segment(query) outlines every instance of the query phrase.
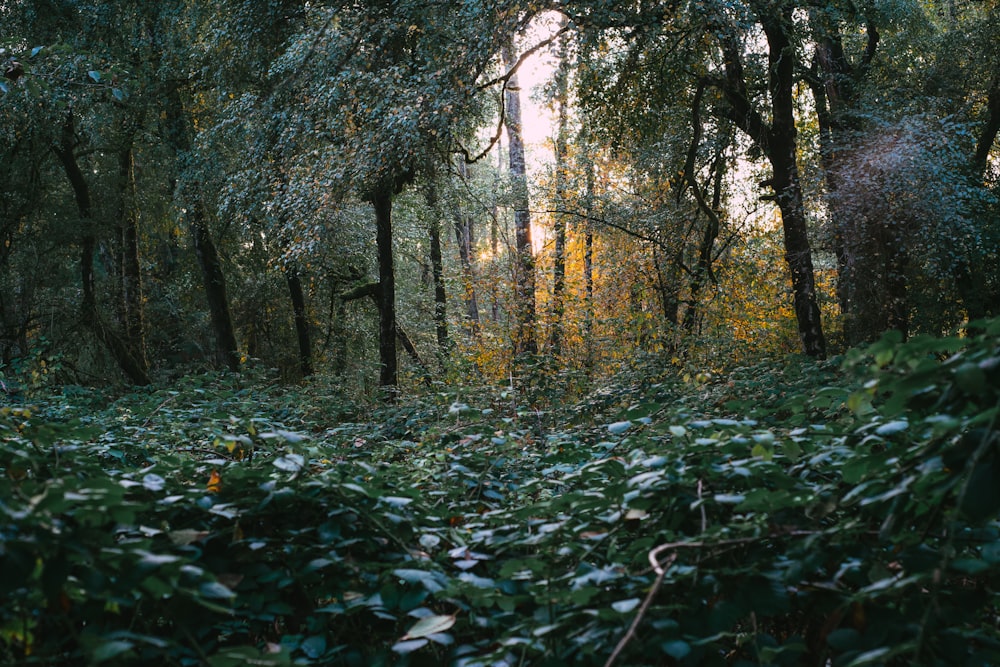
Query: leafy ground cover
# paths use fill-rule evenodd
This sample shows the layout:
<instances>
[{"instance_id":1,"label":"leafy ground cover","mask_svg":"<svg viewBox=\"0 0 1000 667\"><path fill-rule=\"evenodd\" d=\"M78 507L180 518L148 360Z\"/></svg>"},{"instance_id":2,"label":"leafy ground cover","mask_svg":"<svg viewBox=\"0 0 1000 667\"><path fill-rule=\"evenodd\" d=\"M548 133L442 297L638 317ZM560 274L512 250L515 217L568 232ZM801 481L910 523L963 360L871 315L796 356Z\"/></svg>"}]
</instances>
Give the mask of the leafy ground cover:
<instances>
[{"instance_id":1,"label":"leafy ground cover","mask_svg":"<svg viewBox=\"0 0 1000 667\"><path fill-rule=\"evenodd\" d=\"M0 663L12 665L566 665L984 665L1000 663L996 605L1000 551L1000 439L996 422L1000 385L1000 322L963 337L886 340L841 359L817 363L798 358L694 376L659 369L652 361L626 370L578 400L559 404L559 382L537 383L530 392L490 388L434 393L381 409L349 400L321 382L292 389L247 376L199 376L111 401L79 387L2 408L0 464Z\"/></svg>"}]
</instances>

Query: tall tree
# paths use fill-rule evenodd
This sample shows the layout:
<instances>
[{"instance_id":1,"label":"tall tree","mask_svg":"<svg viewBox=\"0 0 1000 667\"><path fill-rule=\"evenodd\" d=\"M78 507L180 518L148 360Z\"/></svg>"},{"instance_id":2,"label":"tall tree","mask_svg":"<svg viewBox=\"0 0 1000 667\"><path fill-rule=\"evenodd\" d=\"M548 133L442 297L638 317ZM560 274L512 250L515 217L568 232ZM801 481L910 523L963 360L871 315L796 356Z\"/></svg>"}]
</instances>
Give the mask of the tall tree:
<instances>
[{"instance_id":1,"label":"tall tree","mask_svg":"<svg viewBox=\"0 0 1000 667\"><path fill-rule=\"evenodd\" d=\"M460 198L456 197L453 206L454 230L462 272L465 307L465 317L466 325L470 332L475 333L478 329L480 323L473 262L474 240L474 218L463 208ZM459 160L457 166L457 178L461 185L467 187L468 181L468 168L464 160Z\"/></svg>"},{"instance_id":2,"label":"tall tree","mask_svg":"<svg viewBox=\"0 0 1000 667\"><path fill-rule=\"evenodd\" d=\"M519 78L515 67L517 63L512 45L508 41L502 51L504 65L511 73L506 82L504 92L504 122L508 137L509 171L512 189L515 235L514 258L515 289L514 300L515 315L514 332L514 351L516 355L537 353L537 342L535 336L536 314L535 289L535 271L532 238L530 208L522 127Z\"/></svg>"},{"instance_id":3,"label":"tall tree","mask_svg":"<svg viewBox=\"0 0 1000 667\"><path fill-rule=\"evenodd\" d=\"M554 207L558 212L554 213L554 237L553 280L549 348L554 355L561 355L564 324L563 320L565 309L567 234L567 214L562 212L567 208L569 160L569 118L570 114L569 101L569 78L571 65L569 53L569 39L565 35L560 43L554 83L553 103L556 111L556 131L554 145Z\"/></svg>"},{"instance_id":4,"label":"tall tree","mask_svg":"<svg viewBox=\"0 0 1000 667\"><path fill-rule=\"evenodd\" d=\"M198 170L203 169L194 146L194 123L189 110L185 108L181 89L176 85L168 85L165 104L165 130L168 144L172 147L181 166L180 178L174 181L180 206L187 220L193 246L201 272L202 282L219 353L226 367L233 371L240 370L241 358L231 311L225 274L220 256L209 228L209 211L204 199L202 178Z\"/></svg>"},{"instance_id":5,"label":"tall tree","mask_svg":"<svg viewBox=\"0 0 1000 667\"><path fill-rule=\"evenodd\" d=\"M450 350L447 322L447 297L444 280L444 268L443 264L441 230L441 213L433 170L429 170L428 181L425 187L425 196L429 211L430 219L428 226L429 248L434 297L434 321L439 356L443 362L448 357Z\"/></svg>"}]
</instances>

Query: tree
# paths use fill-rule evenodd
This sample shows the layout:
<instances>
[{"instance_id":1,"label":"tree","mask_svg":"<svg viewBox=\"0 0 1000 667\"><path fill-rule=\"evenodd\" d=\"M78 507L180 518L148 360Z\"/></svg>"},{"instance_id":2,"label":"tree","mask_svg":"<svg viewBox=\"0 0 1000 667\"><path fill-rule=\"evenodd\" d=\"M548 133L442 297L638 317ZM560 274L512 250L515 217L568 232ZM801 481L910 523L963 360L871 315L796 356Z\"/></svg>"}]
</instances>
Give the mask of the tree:
<instances>
[{"instance_id":1,"label":"tree","mask_svg":"<svg viewBox=\"0 0 1000 667\"><path fill-rule=\"evenodd\" d=\"M569 106L569 81L571 64L569 52L569 39L566 35L560 42L554 85L554 92L552 102L556 110L556 125L554 165L554 208L559 212L567 209L569 160L569 117L571 112ZM565 309L567 230L567 213L557 212L554 216L554 239L553 280L551 314L551 327L548 346L552 353L557 356L562 352L563 320Z\"/></svg>"},{"instance_id":2,"label":"tree","mask_svg":"<svg viewBox=\"0 0 1000 667\"><path fill-rule=\"evenodd\" d=\"M503 119L508 138L509 171L512 187L515 235L514 256L515 293L514 298L515 311L514 354L536 354L535 325L536 314L535 295L535 272L532 240L530 206L527 183L520 100L520 91L513 46L508 42L503 48L503 64L510 73L504 87L504 112Z\"/></svg>"}]
</instances>

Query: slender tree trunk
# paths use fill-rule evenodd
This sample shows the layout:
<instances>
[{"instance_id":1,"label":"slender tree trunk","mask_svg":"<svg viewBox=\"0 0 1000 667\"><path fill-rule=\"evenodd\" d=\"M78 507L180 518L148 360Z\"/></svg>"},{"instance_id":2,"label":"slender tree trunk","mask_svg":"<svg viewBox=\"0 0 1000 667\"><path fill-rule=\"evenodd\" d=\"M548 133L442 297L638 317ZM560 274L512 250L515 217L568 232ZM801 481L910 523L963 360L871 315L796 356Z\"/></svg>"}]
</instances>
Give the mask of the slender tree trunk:
<instances>
[{"instance_id":1,"label":"slender tree trunk","mask_svg":"<svg viewBox=\"0 0 1000 667\"><path fill-rule=\"evenodd\" d=\"M521 120L520 93L518 78L516 74L509 78L505 92L505 124L509 141L509 168L513 191L515 228L515 319L514 350L516 355L537 353L537 344L535 338L536 315L535 294L535 275L525 157ZM503 50L503 60L508 69L513 67L516 60L512 48L508 43Z\"/></svg>"},{"instance_id":2,"label":"slender tree trunk","mask_svg":"<svg viewBox=\"0 0 1000 667\"><path fill-rule=\"evenodd\" d=\"M480 322L478 305L475 286L475 274L472 261L474 242L472 217L464 213L460 205L456 203L454 213L454 228L462 269L467 328L470 333L475 334L478 330ZM463 161L459 161L458 168L460 177L464 182L468 177L466 165Z\"/></svg>"},{"instance_id":3,"label":"slender tree trunk","mask_svg":"<svg viewBox=\"0 0 1000 667\"><path fill-rule=\"evenodd\" d=\"M583 276L585 289L585 311L584 336L586 343L586 357L585 362L588 369L593 367L594 347L593 338L594 322L596 315L594 281L594 241L593 228L591 220L594 213L594 196L595 182L594 165L589 154L584 157L585 176L584 191L584 208L586 218L584 236ZM589 141L582 142L584 150L589 152Z\"/></svg>"},{"instance_id":4,"label":"slender tree trunk","mask_svg":"<svg viewBox=\"0 0 1000 667\"><path fill-rule=\"evenodd\" d=\"M142 285L138 228L139 214L137 208L137 201L133 150L130 146L119 153L120 176L122 189L119 215L121 226L121 266L122 288L123 323L125 330L125 340L139 366L148 372L148 363L146 354L144 304Z\"/></svg>"},{"instance_id":5,"label":"slender tree trunk","mask_svg":"<svg viewBox=\"0 0 1000 667\"><path fill-rule=\"evenodd\" d=\"M689 284L689 299L682 324L683 330L689 334L694 333L698 320L700 291L707 281L714 280L714 274L712 269L714 245L720 231L721 223L717 213L721 205L722 178L725 168L724 153L725 145L717 148L710 170L712 178L712 199L711 204L707 201L701 185L697 180L696 160L702 132L701 111L702 96L707 86L703 81L696 91L692 105L692 138L684 168L684 178L698 206L698 211L706 218L705 226L699 246L697 260ZM680 200L681 191L677 192Z\"/></svg>"},{"instance_id":6,"label":"slender tree trunk","mask_svg":"<svg viewBox=\"0 0 1000 667\"><path fill-rule=\"evenodd\" d=\"M83 229L80 241L80 268L82 289L81 312L82 321L109 350L121 369L134 385L148 385L151 381L146 367L134 357L130 348L102 319L97 306L94 264L96 240L93 228L92 203L89 187L74 153L74 115L68 113L60 142L54 149L61 162L74 194Z\"/></svg>"},{"instance_id":7,"label":"slender tree trunk","mask_svg":"<svg viewBox=\"0 0 1000 667\"><path fill-rule=\"evenodd\" d=\"M566 210L568 161L569 73L568 41L563 40L560 47L559 62L556 77L555 103L557 108L557 124L555 142L555 209ZM555 356L562 353L563 323L565 304L567 224L565 215L557 213L554 220L553 284L549 349Z\"/></svg>"},{"instance_id":8,"label":"slender tree trunk","mask_svg":"<svg viewBox=\"0 0 1000 667\"><path fill-rule=\"evenodd\" d=\"M300 374L304 378L313 374L312 357L312 349L309 324L304 292L300 274L297 267L292 266L287 268L285 272L286 280L292 305L299 353Z\"/></svg>"},{"instance_id":9,"label":"slender tree trunk","mask_svg":"<svg viewBox=\"0 0 1000 667\"><path fill-rule=\"evenodd\" d=\"M834 249L837 262L837 296L846 342L851 345L865 339L873 321L881 316L888 304L879 299L870 304L861 295L868 286L863 284L865 275L870 275L878 262L878 241L869 231L883 225L883 220L859 219L858 211L843 188L850 175L844 173L843 159L850 151L850 144L861 125L856 112L858 103L856 89L861 78L866 74L879 44L880 35L871 22L866 25L866 46L861 55L852 61L845 52L838 19L823 11L811 11L809 16L813 29L817 35L812 74L807 80L813 94L819 128L821 166L827 188L827 200L834 231Z\"/></svg>"},{"instance_id":10,"label":"slender tree trunk","mask_svg":"<svg viewBox=\"0 0 1000 667\"><path fill-rule=\"evenodd\" d=\"M380 386L388 389L393 399L398 383L398 370L396 344L396 326L394 264L392 240L392 207L393 189L390 184L384 183L377 186L370 199L375 211L379 277L378 290L379 330Z\"/></svg>"},{"instance_id":11,"label":"slender tree trunk","mask_svg":"<svg viewBox=\"0 0 1000 667\"><path fill-rule=\"evenodd\" d=\"M429 179L425 192L426 199L431 216L429 227L430 253L431 269L434 292L434 317L439 356L443 361L450 355L450 347L447 324L447 298L443 274L443 263L441 243L441 222L440 209L435 184Z\"/></svg>"},{"instance_id":12,"label":"slender tree trunk","mask_svg":"<svg viewBox=\"0 0 1000 667\"><path fill-rule=\"evenodd\" d=\"M196 200L189 203L188 207L193 245L201 272L203 284L218 345L224 364L232 371L239 371L241 360L230 311L225 277L220 257L209 232L201 202Z\"/></svg>"},{"instance_id":13,"label":"slender tree trunk","mask_svg":"<svg viewBox=\"0 0 1000 667\"><path fill-rule=\"evenodd\" d=\"M228 299L226 282L221 259L209 232L207 215L199 191L200 184L196 182L188 185L190 199L184 203L195 253L199 265L218 350L227 368L233 371L239 371L241 359ZM166 118L168 139L182 164L190 159L193 146L193 130L191 121L184 108L177 86L169 86L166 97Z\"/></svg>"},{"instance_id":14,"label":"slender tree trunk","mask_svg":"<svg viewBox=\"0 0 1000 667\"><path fill-rule=\"evenodd\" d=\"M992 80L987 96L987 117L977 144L976 150L973 160L973 168L976 174L980 179L985 175L990 153L1000 131L1000 74L996 74Z\"/></svg>"}]
</instances>

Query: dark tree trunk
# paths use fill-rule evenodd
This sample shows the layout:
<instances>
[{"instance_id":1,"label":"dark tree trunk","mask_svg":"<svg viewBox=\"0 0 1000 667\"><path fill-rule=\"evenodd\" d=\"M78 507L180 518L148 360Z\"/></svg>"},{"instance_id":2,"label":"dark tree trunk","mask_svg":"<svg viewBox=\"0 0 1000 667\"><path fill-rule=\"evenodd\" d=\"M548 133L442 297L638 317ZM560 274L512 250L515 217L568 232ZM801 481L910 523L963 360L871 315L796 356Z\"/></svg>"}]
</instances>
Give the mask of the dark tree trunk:
<instances>
[{"instance_id":1,"label":"dark tree trunk","mask_svg":"<svg viewBox=\"0 0 1000 667\"><path fill-rule=\"evenodd\" d=\"M71 112L67 117L60 142L54 149L63 167L72 189L83 229L80 238L80 268L82 289L81 316L83 322L109 350L121 369L134 385L147 385L151 383L147 368L134 357L129 347L101 318L97 305L94 266L96 240L93 228L92 203L89 187L74 154L74 119Z\"/></svg>"},{"instance_id":2,"label":"dark tree trunk","mask_svg":"<svg viewBox=\"0 0 1000 667\"><path fill-rule=\"evenodd\" d=\"M782 216L786 260L791 274L795 309L801 343L806 354L815 357L825 357L826 347L815 290L815 281L811 249L808 238L803 198L796 160L797 136L794 115L795 56L794 48L786 32L793 23L790 9L780 15L765 18L763 25L769 46L769 85L772 107L772 121L768 147L768 157L773 169L773 187Z\"/></svg>"},{"instance_id":3,"label":"dark tree trunk","mask_svg":"<svg viewBox=\"0 0 1000 667\"><path fill-rule=\"evenodd\" d=\"M398 383L398 370L396 344L396 328L395 295L392 219L393 187L388 183L377 186L370 199L375 211L379 278L378 286L380 386L388 389L393 396Z\"/></svg>"},{"instance_id":4,"label":"dark tree trunk","mask_svg":"<svg viewBox=\"0 0 1000 667\"><path fill-rule=\"evenodd\" d=\"M121 198L119 215L121 228L121 272L123 324L125 331L125 341L138 365L148 372L148 363L146 355L144 310L141 273L135 176L133 151L130 146L120 152L119 159L121 186Z\"/></svg>"},{"instance_id":5,"label":"dark tree trunk","mask_svg":"<svg viewBox=\"0 0 1000 667\"><path fill-rule=\"evenodd\" d=\"M460 206L456 204L454 215L454 228L462 270L467 327L470 333L475 334L478 330L480 319L475 286L475 273L473 268L472 257L474 245L473 218L462 211ZM458 167L460 176L464 181L467 177L467 169L464 161L459 161Z\"/></svg>"},{"instance_id":6,"label":"dark tree trunk","mask_svg":"<svg viewBox=\"0 0 1000 667\"><path fill-rule=\"evenodd\" d=\"M987 98L987 117L978 141L973 161L973 169L978 177L982 178L987 168L989 156L1000 130L1000 73L992 79Z\"/></svg>"},{"instance_id":7,"label":"dark tree trunk","mask_svg":"<svg viewBox=\"0 0 1000 667\"><path fill-rule=\"evenodd\" d=\"M663 320L673 328L678 325L680 302L678 296L678 283L680 279L680 261L668 261L667 269L664 268L658 252L654 248L654 267L656 271Z\"/></svg>"},{"instance_id":8,"label":"dark tree trunk","mask_svg":"<svg viewBox=\"0 0 1000 667\"><path fill-rule=\"evenodd\" d=\"M400 324L396 321L395 333L398 340L413 361L421 371L425 385L432 386L431 372L422 359L411 339ZM360 284L352 289L339 295L341 304L358 299L367 297L371 299L381 311L381 292L379 282Z\"/></svg>"},{"instance_id":9,"label":"dark tree trunk","mask_svg":"<svg viewBox=\"0 0 1000 667\"><path fill-rule=\"evenodd\" d=\"M865 274L873 271L879 252L876 241L866 231L881 224L880 220L859 220L849 196L843 193L844 178L849 179L842 166L843 157L850 152L850 145L861 126L857 114L857 86L865 75L879 45L880 35L871 22L866 27L866 47L854 64L846 55L837 19L821 10L810 13L810 21L818 36L812 74L806 79L813 94L819 128L821 165L826 183L830 215L834 229L834 251L837 262L837 297L847 344L854 344L865 338L858 333L857 322L871 319L857 296ZM876 303L873 310L882 311L882 303Z\"/></svg>"},{"instance_id":10,"label":"dark tree trunk","mask_svg":"<svg viewBox=\"0 0 1000 667\"><path fill-rule=\"evenodd\" d=\"M710 205L696 177L696 158L702 135L701 103L706 87L706 83L699 83L692 105L692 137L684 169L684 179L698 206L698 210L706 219L705 227L699 244L697 261L691 275L689 285L689 299L682 324L683 330L689 334L694 333L698 321L700 292L707 280L715 281L712 266L714 258L714 247L720 231L721 223L717 213L721 205L722 177L725 170L724 153L725 147L721 146L717 149L710 170L712 177L712 200Z\"/></svg>"},{"instance_id":11,"label":"dark tree trunk","mask_svg":"<svg viewBox=\"0 0 1000 667\"><path fill-rule=\"evenodd\" d=\"M752 105L746 83L739 45L734 38L724 38L725 79L722 85L734 122L765 154L772 167L773 175L770 181L782 218L786 262L791 275L798 331L802 348L808 356L825 357L826 346L815 289L815 281L802 194L796 161L796 130L794 118L795 53L787 32L794 23L790 8L782 11L758 16L768 42L768 86L771 105L771 125Z\"/></svg>"},{"instance_id":12,"label":"dark tree trunk","mask_svg":"<svg viewBox=\"0 0 1000 667\"><path fill-rule=\"evenodd\" d=\"M555 203L558 210L566 210L568 159L569 86L569 70L568 41L564 39L560 44L559 62L556 77L555 103L557 107L557 124L555 142ZM565 303L567 224L565 215L557 213L554 220L553 284L549 348L554 355L562 354L562 346Z\"/></svg>"},{"instance_id":13,"label":"dark tree trunk","mask_svg":"<svg viewBox=\"0 0 1000 667\"><path fill-rule=\"evenodd\" d=\"M192 201L189 205L188 212L190 219L192 237L197 260L201 269L202 279L209 307L211 319L222 359L227 368L233 371L239 371L241 360L230 311L225 277L218 252L209 232L200 201Z\"/></svg>"},{"instance_id":14,"label":"dark tree trunk","mask_svg":"<svg viewBox=\"0 0 1000 667\"><path fill-rule=\"evenodd\" d=\"M590 143L586 140L587 132L585 125L582 135L586 138L582 141L583 149L588 154L584 156L585 179L584 184L584 207L585 217L584 242L583 275L585 294L584 338L586 347L585 365L588 370L592 368L594 360L593 341L594 320L596 315L593 265L594 261L594 239L592 223L592 218L594 214L594 196L595 182L594 165L590 156Z\"/></svg>"},{"instance_id":15,"label":"dark tree trunk","mask_svg":"<svg viewBox=\"0 0 1000 667\"><path fill-rule=\"evenodd\" d=\"M515 355L537 353L537 344L535 338L536 312L535 297L535 275L525 158L521 121L520 92L518 78L516 74L509 78L505 92L505 123L509 141L509 169L513 188L515 231L515 317L514 349ZM503 48L503 61L508 69L513 67L515 60L510 44Z\"/></svg>"},{"instance_id":16,"label":"dark tree trunk","mask_svg":"<svg viewBox=\"0 0 1000 667\"><path fill-rule=\"evenodd\" d=\"M296 267L287 267L285 274L292 306L299 353L299 363L301 376L305 378L313 374L312 357L312 350L308 317L304 293L300 273Z\"/></svg>"},{"instance_id":17,"label":"dark tree trunk","mask_svg":"<svg viewBox=\"0 0 1000 667\"><path fill-rule=\"evenodd\" d=\"M442 250L441 245L441 220L436 188L433 181L429 181L425 193L428 206L432 217L429 226L430 256L432 277L434 292L434 317L439 356L443 360L449 356L450 347L447 324L447 297L444 283Z\"/></svg>"},{"instance_id":18,"label":"dark tree trunk","mask_svg":"<svg viewBox=\"0 0 1000 667\"><path fill-rule=\"evenodd\" d=\"M218 350L226 367L233 371L239 371L241 359L228 299L225 277L220 256L209 232L207 216L199 191L200 184L195 182L188 185L188 201L184 202L193 244L200 269ZM186 114L178 88L174 85L169 87L166 97L166 131L169 141L182 164L190 158L193 145L193 130L190 118Z\"/></svg>"}]
</instances>

